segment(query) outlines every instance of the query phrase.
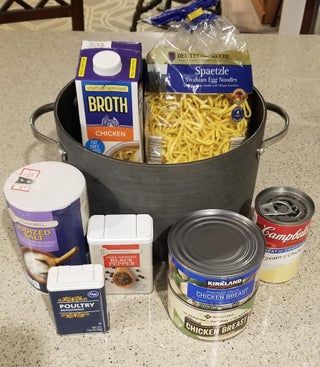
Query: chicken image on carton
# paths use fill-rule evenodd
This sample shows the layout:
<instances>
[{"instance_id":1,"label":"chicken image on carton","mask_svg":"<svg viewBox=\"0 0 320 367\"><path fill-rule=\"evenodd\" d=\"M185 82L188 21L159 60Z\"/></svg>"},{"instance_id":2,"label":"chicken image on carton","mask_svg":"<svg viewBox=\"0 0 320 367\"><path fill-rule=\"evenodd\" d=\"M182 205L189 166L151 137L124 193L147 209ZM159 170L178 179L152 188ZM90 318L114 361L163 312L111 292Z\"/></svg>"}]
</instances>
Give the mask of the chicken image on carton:
<instances>
[{"instance_id":1,"label":"chicken image on carton","mask_svg":"<svg viewBox=\"0 0 320 367\"><path fill-rule=\"evenodd\" d=\"M95 152L118 159L139 162L143 162L143 140L142 136L143 130L143 95L141 79L142 60L141 43L134 43L103 41L83 41L80 53L80 57L75 81L83 146Z\"/></svg>"}]
</instances>

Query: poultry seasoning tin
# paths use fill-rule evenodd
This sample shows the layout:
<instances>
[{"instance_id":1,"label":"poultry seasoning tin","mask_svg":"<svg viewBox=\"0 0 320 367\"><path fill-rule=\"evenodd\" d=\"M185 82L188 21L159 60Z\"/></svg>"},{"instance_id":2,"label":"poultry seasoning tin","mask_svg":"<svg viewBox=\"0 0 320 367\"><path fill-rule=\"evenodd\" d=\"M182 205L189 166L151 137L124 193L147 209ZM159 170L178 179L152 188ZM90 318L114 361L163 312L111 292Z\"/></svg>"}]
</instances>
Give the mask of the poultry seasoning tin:
<instances>
[{"instance_id":1,"label":"poultry seasoning tin","mask_svg":"<svg viewBox=\"0 0 320 367\"><path fill-rule=\"evenodd\" d=\"M194 305L195 309L220 310L233 308L244 303L252 297L258 286L258 273L264 254L264 238L259 228L247 218L239 214L224 210L214 209L196 211L183 218L173 226L168 235L169 259L169 270L168 277L170 285L181 301Z\"/></svg>"},{"instance_id":2,"label":"poultry seasoning tin","mask_svg":"<svg viewBox=\"0 0 320 367\"><path fill-rule=\"evenodd\" d=\"M266 251L261 270L261 280L272 283L280 283L288 281L297 273L300 260L315 208L313 201L309 196L302 192L293 188L285 187L272 187L264 190L256 197L255 204L256 222L261 229L265 237L266 245Z\"/></svg>"},{"instance_id":3,"label":"poultry seasoning tin","mask_svg":"<svg viewBox=\"0 0 320 367\"><path fill-rule=\"evenodd\" d=\"M86 255L87 251L85 237L88 218L88 204L85 178L77 168L65 163L48 161L30 164L15 171L5 182L4 191L9 213L13 223L24 261L27 278L32 285L43 292L47 292L47 277L49 269L53 266L62 265L75 265L84 264L88 261Z\"/></svg>"},{"instance_id":4,"label":"poultry seasoning tin","mask_svg":"<svg viewBox=\"0 0 320 367\"><path fill-rule=\"evenodd\" d=\"M106 332L109 328L109 314L107 310L105 291L104 270L102 265L98 264L85 264L87 265L59 266L50 268L48 275L47 287L48 289L57 330L58 334L88 333L97 332Z\"/></svg>"}]
</instances>

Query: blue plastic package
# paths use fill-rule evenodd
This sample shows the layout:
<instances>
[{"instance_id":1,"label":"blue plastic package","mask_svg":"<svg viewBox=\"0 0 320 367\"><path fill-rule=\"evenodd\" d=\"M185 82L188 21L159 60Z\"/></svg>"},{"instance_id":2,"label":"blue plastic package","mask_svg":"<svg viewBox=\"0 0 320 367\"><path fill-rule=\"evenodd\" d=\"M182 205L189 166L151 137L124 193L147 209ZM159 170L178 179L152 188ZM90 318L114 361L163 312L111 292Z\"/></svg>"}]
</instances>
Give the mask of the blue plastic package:
<instances>
[{"instance_id":1,"label":"blue plastic package","mask_svg":"<svg viewBox=\"0 0 320 367\"><path fill-rule=\"evenodd\" d=\"M169 25L163 36L147 55L147 71L145 87L145 103L146 107L145 122L146 157L148 163L161 164L183 163L215 157L237 147L246 139L251 115L250 99L253 89L251 62L245 41L234 26L225 18L208 11L211 7L217 5L218 1L212 0L196 0L186 6L168 10L158 16L150 18L151 23L158 26Z\"/></svg>"}]
</instances>

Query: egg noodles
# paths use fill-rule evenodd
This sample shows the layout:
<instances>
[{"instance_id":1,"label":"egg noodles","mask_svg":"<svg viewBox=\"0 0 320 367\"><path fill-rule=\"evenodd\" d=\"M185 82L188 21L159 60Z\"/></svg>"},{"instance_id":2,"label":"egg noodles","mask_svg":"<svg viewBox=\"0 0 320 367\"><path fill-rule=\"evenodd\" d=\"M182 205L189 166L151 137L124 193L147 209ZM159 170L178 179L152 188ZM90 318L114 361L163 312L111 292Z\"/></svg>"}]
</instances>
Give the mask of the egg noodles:
<instances>
[{"instance_id":1,"label":"egg noodles","mask_svg":"<svg viewBox=\"0 0 320 367\"><path fill-rule=\"evenodd\" d=\"M246 137L248 122L251 115L251 110L246 97L241 103L235 103L233 99L221 94L214 95L196 94L152 93L146 94L147 111L146 124L147 154L152 163L181 163L205 159L222 154L239 145ZM233 121L232 112L237 107L242 109L243 115L240 121Z\"/></svg>"},{"instance_id":2,"label":"egg noodles","mask_svg":"<svg viewBox=\"0 0 320 367\"><path fill-rule=\"evenodd\" d=\"M151 18L152 24L163 26L169 25L164 34L146 55L145 82L145 152L147 162L155 164L172 164L192 162L218 156L238 147L247 137L251 114L250 104L253 86L251 62L245 41L233 24L226 19L207 10L215 1L196 0L174 10L171 9Z\"/></svg>"},{"instance_id":3,"label":"egg noodles","mask_svg":"<svg viewBox=\"0 0 320 367\"><path fill-rule=\"evenodd\" d=\"M130 146L118 149L115 153L112 154L112 158L128 161L138 162L139 161L139 157L138 153L139 147L138 145L134 146Z\"/></svg>"}]
</instances>

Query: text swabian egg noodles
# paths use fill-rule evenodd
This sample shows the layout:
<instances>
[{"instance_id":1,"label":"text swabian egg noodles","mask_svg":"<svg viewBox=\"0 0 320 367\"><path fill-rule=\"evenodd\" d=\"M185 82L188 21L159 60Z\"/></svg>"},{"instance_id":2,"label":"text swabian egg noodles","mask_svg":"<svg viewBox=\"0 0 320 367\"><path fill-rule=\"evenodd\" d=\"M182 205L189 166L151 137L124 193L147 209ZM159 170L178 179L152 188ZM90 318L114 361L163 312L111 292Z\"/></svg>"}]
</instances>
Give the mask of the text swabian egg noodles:
<instances>
[{"instance_id":1,"label":"text swabian egg noodles","mask_svg":"<svg viewBox=\"0 0 320 367\"><path fill-rule=\"evenodd\" d=\"M166 31L165 35L147 55L146 112L145 130L146 146L146 157L148 163L182 163L205 159L217 156L237 147L243 142L247 135L251 112L249 97L253 89L252 74L249 56L246 46L235 27L224 18L199 12L200 16L190 22L186 21L174 24Z\"/></svg>"}]
</instances>

